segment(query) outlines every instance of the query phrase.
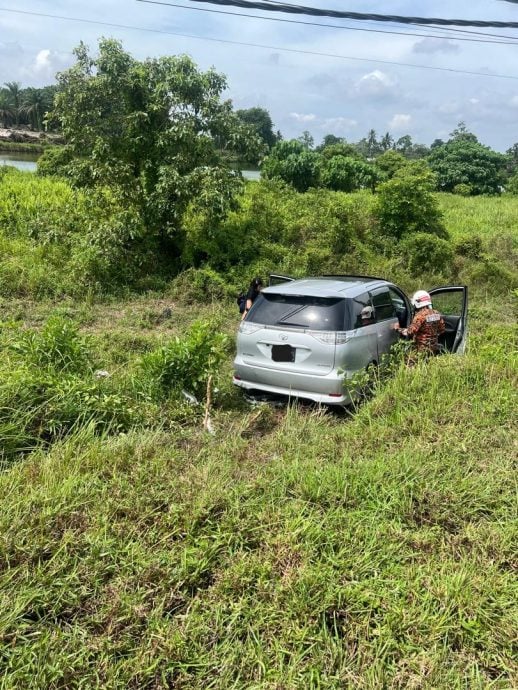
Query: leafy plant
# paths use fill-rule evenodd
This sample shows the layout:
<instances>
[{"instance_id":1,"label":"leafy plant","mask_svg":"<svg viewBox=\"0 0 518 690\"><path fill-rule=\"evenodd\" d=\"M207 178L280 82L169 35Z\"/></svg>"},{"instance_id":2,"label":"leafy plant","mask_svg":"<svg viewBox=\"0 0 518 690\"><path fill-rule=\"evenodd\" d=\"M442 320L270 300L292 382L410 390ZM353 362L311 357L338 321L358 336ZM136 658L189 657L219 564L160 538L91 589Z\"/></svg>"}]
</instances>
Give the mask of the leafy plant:
<instances>
[{"instance_id":1,"label":"leafy plant","mask_svg":"<svg viewBox=\"0 0 518 690\"><path fill-rule=\"evenodd\" d=\"M176 337L167 344L143 356L141 363L141 373L138 384L159 399L178 396L183 389L201 398L205 396L209 377L216 381L218 376L220 366L226 354L228 343L228 337L218 331L215 323L208 321L199 321L194 323L183 338Z\"/></svg>"}]
</instances>

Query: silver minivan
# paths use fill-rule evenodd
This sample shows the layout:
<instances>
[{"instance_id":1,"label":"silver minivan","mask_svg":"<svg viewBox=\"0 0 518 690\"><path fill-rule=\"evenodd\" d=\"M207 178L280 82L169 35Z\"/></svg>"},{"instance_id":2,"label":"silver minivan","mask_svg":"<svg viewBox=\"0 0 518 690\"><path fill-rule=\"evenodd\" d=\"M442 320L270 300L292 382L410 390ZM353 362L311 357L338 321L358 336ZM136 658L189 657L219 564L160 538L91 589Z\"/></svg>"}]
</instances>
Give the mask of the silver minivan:
<instances>
[{"instance_id":1,"label":"silver minivan","mask_svg":"<svg viewBox=\"0 0 518 690\"><path fill-rule=\"evenodd\" d=\"M237 352L234 362L234 384L250 392L264 392L306 399L332 405L347 405L352 399L344 386L344 379L350 379L355 373L378 363L382 355L388 352L399 336L393 327L398 321L401 327L409 326L412 316L410 299L398 286L379 278L350 275L299 279L281 278L284 282L264 288L240 325L237 340ZM467 286L446 286L430 290L434 308L440 310L446 325L446 332L441 338L441 350L459 354L464 351L467 334Z\"/></svg>"}]
</instances>

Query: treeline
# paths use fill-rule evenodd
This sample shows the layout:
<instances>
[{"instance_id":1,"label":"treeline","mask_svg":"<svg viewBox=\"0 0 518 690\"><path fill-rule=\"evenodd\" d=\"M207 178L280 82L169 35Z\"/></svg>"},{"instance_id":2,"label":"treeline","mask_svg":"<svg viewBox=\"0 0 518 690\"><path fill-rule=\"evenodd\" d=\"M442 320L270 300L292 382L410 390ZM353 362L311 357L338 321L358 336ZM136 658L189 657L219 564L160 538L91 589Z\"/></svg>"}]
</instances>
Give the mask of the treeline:
<instances>
[{"instance_id":1,"label":"treeline","mask_svg":"<svg viewBox=\"0 0 518 690\"><path fill-rule=\"evenodd\" d=\"M379 184L392 178L401 171L417 161L434 175L433 185L436 190L460 194L465 196L481 194L498 194L504 191L518 194L518 144L514 145L505 155L497 152L479 142L476 136L461 122L446 142L436 140L431 149L413 144L409 135L393 143L388 133L378 143L373 131L357 144L352 144L331 135L326 136L322 144L315 148L311 138L307 133L298 139L278 142L271 148L262 165L263 175L268 178L279 178L291 185L301 193L313 187L322 187L337 191L349 192L364 188L375 190Z\"/></svg>"},{"instance_id":2,"label":"treeline","mask_svg":"<svg viewBox=\"0 0 518 690\"><path fill-rule=\"evenodd\" d=\"M0 126L7 128L23 126L29 127L33 130L38 131L45 129L54 129L51 123L45 123L45 116L47 112L52 110L54 98L58 87L54 85L37 88L31 87L23 88L19 82L6 82L0 90Z\"/></svg>"},{"instance_id":3,"label":"treeline","mask_svg":"<svg viewBox=\"0 0 518 690\"><path fill-rule=\"evenodd\" d=\"M0 290L5 294L107 293L130 287L162 286L189 268L201 272L200 293L209 289L225 295L254 275L280 270L297 275L353 271L396 277L398 271L407 271L399 283L418 271L449 279L482 274L505 290L516 285L512 245L496 257L481 237L469 237L466 244L454 246L444 222L436 189L441 188L465 194L499 193L507 158L484 147L461 125L447 142L435 147L426 159L416 160L390 148L371 160L346 141L328 140L316 149L307 134L299 141L272 140L270 148L258 128L221 97L227 85L224 76L212 70L202 73L186 55L137 61L115 40L101 40L96 58L82 44L77 50L77 64L60 75L50 118L58 125L67 144L47 149L38 161L38 177L0 171L0 227L5 232L4 255L10 259L0 264ZM248 186L229 164L231 154L246 159L264 155L262 183ZM179 287L184 293L194 287L193 279Z\"/></svg>"}]
</instances>

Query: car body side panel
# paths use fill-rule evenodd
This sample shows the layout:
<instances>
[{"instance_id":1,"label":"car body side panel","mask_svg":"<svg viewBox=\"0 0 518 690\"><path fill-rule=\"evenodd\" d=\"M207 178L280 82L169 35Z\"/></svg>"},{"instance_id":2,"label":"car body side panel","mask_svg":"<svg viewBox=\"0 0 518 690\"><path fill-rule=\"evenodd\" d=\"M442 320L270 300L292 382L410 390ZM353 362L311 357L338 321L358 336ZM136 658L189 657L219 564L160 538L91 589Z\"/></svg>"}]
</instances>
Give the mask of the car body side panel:
<instances>
[{"instance_id":1,"label":"car body side panel","mask_svg":"<svg viewBox=\"0 0 518 690\"><path fill-rule=\"evenodd\" d=\"M367 368L370 363L378 361L377 324L373 324L362 327L349 332L347 343L336 346L336 367L343 371L348 379L357 371Z\"/></svg>"}]
</instances>

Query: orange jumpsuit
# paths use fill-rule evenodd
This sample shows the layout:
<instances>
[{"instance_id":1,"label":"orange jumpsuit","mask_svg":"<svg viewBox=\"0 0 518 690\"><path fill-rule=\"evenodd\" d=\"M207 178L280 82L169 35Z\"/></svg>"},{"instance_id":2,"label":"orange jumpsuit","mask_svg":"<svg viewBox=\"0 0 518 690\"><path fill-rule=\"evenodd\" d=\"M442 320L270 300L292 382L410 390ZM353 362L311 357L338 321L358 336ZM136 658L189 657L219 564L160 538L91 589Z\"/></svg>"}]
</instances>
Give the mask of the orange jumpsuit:
<instances>
[{"instance_id":1,"label":"orange jumpsuit","mask_svg":"<svg viewBox=\"0 0 518 690\"><path fill-rule=\"evenodd\" d=\"M445 330L445 324L443 319L438 311L430 307L424 307L416 312L410 326L406 329L407 335L413 339L418 352L425 352L435 354L438 350L438 338Z\"/></svg>"}]
</instances>

